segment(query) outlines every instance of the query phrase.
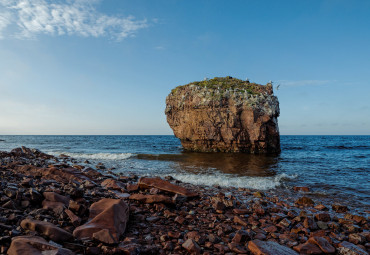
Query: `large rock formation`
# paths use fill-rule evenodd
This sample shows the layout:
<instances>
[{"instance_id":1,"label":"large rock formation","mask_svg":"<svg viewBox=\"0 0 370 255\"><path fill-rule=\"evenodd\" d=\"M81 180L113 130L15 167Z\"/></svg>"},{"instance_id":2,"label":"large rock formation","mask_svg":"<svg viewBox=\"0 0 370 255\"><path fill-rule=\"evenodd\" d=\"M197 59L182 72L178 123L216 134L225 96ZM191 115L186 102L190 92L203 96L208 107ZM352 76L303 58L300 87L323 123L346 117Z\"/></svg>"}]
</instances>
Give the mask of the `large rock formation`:
<instances>
[{"instance_id":1,"label":"large rock formation","mask_svg":"<svg viewBox=\"0 0 370 255\"><path fill-rule=\"evenodd\" d=\"M229 76L224 78L216 78L199 82L195 82L182 86L177 87L171 91L166 100L166 110L167 120L174 133L180 140L185 150L205 152L236 152L259 153L276 153L280 152L280 141L277 117L279 116L279 103L277 98L273 94L273 89L271 83L264 86L233 78Z\"/></svg>"}]
</instances>

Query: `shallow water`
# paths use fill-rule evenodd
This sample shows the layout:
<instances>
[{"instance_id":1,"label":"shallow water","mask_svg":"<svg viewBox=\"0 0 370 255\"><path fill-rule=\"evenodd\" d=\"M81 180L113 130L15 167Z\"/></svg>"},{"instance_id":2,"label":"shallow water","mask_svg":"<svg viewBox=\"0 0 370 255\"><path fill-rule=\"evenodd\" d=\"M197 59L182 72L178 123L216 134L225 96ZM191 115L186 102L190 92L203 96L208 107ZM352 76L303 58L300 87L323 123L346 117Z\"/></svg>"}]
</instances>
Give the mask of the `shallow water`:
<instances>
[{"instance_id":1,"label":"shallow water","mask_svg":"<svg viewBox=\"0 0 370 255\"><path fill-rule=\"evenodd\" d=\"M37 148L45 152L56 155L63 153L82 161L87 160L94 164L101 162L108 167L115 167L117 172L164 176L169 175L186 182L196 184L217 185L221 186L284 190L293 186L309 186L317 197L326 197L333 200L345 201L349 204L369 211L370 199L370 136L281 136L282 153L276 156L212 153L188 153L182 152L180 141L173 136L0 136L0 150L9 150L22 145L33 148Z\"/></svg>"}]
</instances>

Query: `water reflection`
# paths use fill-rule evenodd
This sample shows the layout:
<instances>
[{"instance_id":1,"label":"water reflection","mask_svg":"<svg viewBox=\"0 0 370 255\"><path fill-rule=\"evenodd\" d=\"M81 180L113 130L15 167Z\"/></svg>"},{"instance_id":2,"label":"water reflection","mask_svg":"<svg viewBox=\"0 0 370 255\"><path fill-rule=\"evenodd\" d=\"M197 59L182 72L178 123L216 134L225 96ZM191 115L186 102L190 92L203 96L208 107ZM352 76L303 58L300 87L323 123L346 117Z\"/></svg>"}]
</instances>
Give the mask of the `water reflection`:
<instances>
[{"instance_id":1,"label":"water reflection","mask_svg":"<svg viewBox=\"0 0 370 255\"><path fill-rule=\"evenodd\" d=\"M179 154L161 154L157 155L149 154L141 154L137 155L137 159L150 160L157 160L173 162L175 167L183 171L199 174L200 173L208 173L217 170L224 173L230 174L234 174L242 176L272 176L276 175L277 164L278 162L278 157L274 156L241 154L221 153L200 153L186 152Z\"/></svg>"}]
</instances>

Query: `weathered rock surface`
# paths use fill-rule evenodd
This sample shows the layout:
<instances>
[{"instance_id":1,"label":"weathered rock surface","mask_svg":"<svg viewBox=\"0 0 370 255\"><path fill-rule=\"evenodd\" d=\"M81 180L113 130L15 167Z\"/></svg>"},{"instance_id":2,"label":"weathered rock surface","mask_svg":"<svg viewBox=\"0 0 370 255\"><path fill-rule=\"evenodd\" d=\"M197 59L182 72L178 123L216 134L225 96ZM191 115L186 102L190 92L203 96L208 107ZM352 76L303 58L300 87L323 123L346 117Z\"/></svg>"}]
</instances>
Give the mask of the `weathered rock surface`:
<instances>
[{"instance_id":1,"label":"weathered rock surface","mask_svg":"<svg viewBox=\"0 0 370 255\"><path fill-rule=\"evenodd\" d=\"M140 188L155 188L172 193L179 194L188 197L192 197L197 196L197 193L187 190L186 188L175 185L169 182L157 177L157 178L142 177L141 179L140 177L138 184Z\"/></svg>"},{"instance_id":2,"label":"weathered rock surface","mask_svg":"<svg viewBox=\"0 0 370 255\"><path fill-rule=\"evenodd\" d=\"M56 242L62 242L73 239L73 238L72 234L58 227L53 224L48 222L31 219L24 219L20 224L23 229L27 230L36 231L46 236L52 240Z\"/></svg>"},{"instance_id":3,"label":"weathered rock surface","mask_svg":"<svg viewBox=\"0 0 370 255\"><path fill-rule=\"evenodd\" d=\"M230 77L216 78L200 82L195 82L173 89L166 99L166 110L167 120L174 133L180 140L185 150L205 152L236 152L259 153L276 153L280 152L280 139L277 118L279 115L279 103L277 98L273 94L272 84L268 84L264 86Z\"/></svg>"},{"instance_id":4,"label":"weathered rock surface","mask_svg":"<svg viewBox=\"0 0 370 255\"><path fill-rule=\"evenodd\" d=\"M119 238L125 231L129 216L129 208L127 204L122 200L116 199L111 199L105 198L91 205L90 212L89 221L85 224L81 226L76 228L73 233L74 236L80 239L96 239L102 242L107 243L117 243L119 240Z\"/></svg>"},{"instance_id":5,"label":"weathered rock surface","mask_svg":"<svg viewBox=\"0 0 370 255\"><path fill-rule=\"evenodd\" d=\"M295 251L285 246L283 246L275 242L267 241L255 240L248 242L248 247L252 254L257 255L299 255Z\"/></svg>"},{"instance_id":6,"label":"weathered rock surface","mask_svg":"<svg viewBox=\"0 0 370 255\"><path fill-rule=\"evenodd\" d=\"M9 249L7 253L9 255L37 255L48 254L67 255L71 255L76 254L68 249L61 248L56 245L50 244L44 239L40 237L32 236L20 236L12 239L12 242Z\"/></svg>"}]
</instances>

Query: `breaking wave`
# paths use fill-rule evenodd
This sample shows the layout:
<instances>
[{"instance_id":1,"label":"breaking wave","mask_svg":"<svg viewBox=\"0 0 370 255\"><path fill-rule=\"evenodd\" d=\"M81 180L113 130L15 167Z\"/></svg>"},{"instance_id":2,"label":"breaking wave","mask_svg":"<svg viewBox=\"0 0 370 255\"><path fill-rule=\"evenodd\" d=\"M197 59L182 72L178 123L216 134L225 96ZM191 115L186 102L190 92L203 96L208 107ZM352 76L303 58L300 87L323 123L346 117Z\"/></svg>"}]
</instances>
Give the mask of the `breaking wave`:
<instances>
[{"instance_id":1,"label":"breaking wave","mask_svg":"<svg viewBox=\"0 0 370 255\"><path fill-rule=\"evenodd\" d=\"M213 186L213 185L225 187L248 188L262 190L267 190L276 188L282 185L284 180L290 180L294 179L298 177L298 175L293 175L281 174L271 177L260 177L240 176L236 176L224 174L194 174L173 173L171 176L183 182L190 183L196 185L200 185Z\"/></svg>"},{"instance_id":2,"label":"breaking wave","mask_svg":"<svg viewBox=\"0 0 370 255\"><path fill-rule=\"evenodd\" d=\"M51 154L58 156L61 154L63 154L71 157L77 159L97 160L124 160L129 158L135 155L136 154L130 153L74 153L70 152L56 153L55 152Z\"/></svg>"}]
</instances>

